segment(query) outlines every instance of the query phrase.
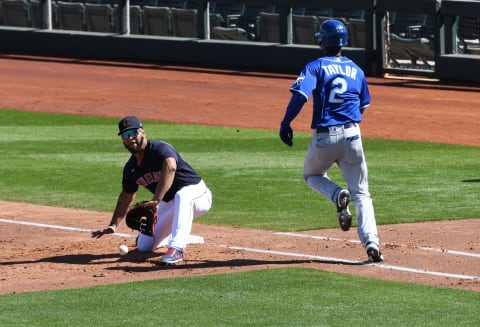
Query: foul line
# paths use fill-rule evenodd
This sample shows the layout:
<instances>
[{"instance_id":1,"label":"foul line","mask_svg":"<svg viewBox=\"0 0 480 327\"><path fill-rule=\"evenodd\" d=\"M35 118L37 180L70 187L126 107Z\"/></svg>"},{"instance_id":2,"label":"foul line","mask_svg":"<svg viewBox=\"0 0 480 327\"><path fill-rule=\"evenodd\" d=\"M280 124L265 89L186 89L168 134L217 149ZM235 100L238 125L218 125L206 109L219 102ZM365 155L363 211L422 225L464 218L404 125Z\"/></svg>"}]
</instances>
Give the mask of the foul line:
<instances>
[{"instance_id":1,"label":"foul line","mask_svg":"<svg viewBox=\"0 0 480 327\"><path fill-rule=\"evenodd\" d=\"M80 228L55 225L39 223L23 221L4 219L0 218L0 222L17 224L22 225L27 225L31 226L48 228L66 230L82 232L91 232L95 230L93 230ZM132 238L136 236L135 235L120 233L114 233L110 235L112 235L122 237L128 237Z\"/></svg>"},{"instance_id":2,"label":"foul line","mask_svg":"<svg viewBox=\"0 0 480 327\"><path fill-rule=\"evenodd\" d=\"M336 263L367 266L371 266L383 269L395 270L399 271L437 276L460 279L475 280L480 280L480 276L473 276L469 275L455 274L412 268L367 262L363 261L355 261L338 258L288 252L259 249L219 244L214 246L235 250L268 254L288 256L291 257L299 257ZM5 219L0 218L0 222L7 223L57 229L82 232L92 232L93 230L88 229L55 225L31 222ZM333 238L321 236L315 236L293 233L284 233L280 232L274 234L281 235L303 237L318 239L340 241L355 243L360 243L356 240L348 240L337 238ZM460 251L451 251L429 248L419 248L422 250L433 251L437 251L456 254ZM115 233L110 235L122 237L128 237L133 238L135 235L120 233ZM197 236L191 235L196 242L196 238L200 238L202 241L197 243L203 243L203 238Z\"/></svg>"},{"instance_id":3,"label":"foul line","mask_svg":"<svg viewBox=\"0 0 480 327\"><path fill-rule=\"evenodd\" d=\"M337 258L294 253L289 252L275 251L259 249L244 247L224 245L219 244L217 246L230 249L251 252L280 255L294 257L300 257L330 262L334 263L357 264L355 265L371 266L383 269L393 270L414 273L459 279L472 280L480 280L480 276L476 276L457 274L448 273L405 267L382 264L374 263L370 263L363 261L354 261L341 259Z\"/></svg>"},{"instance_id":4,"label":"foul line","mask_svg":"<svg viewBox=\"0 0 480 327\"><path fill-rule=\"evenodd\" d=\"M56 225L46 224L33 222L21 221L5 219L0 218L0 222L17 224L22 225L26 225L38 227L57 229L64 230L83 232L87 232L91 233L95 230L81 228L71 227ZM190 235L187 239L187 244L203 244L204 242L203 237L194 235ZM135 238L136 235L114 232L116 233L108 234L113 236L122 237ZM158 246L163 246L168 243L168 239L162 241Z\"/></svg>"},{"instance_id":5,"label":"foul line","mask_svg":"<svg viewBox=\"0 0 480 327\"><path fill-rule=\"evenodd\" d=\"M298 233L286 232L277 232L276 235L279 235L308 238L324 240L329 241L340 241L350 243L362 243L357 240L352 240L337 238L322 236L310 235ZM475 257L480 258L480 254L476 253L472 253L453 250L442 249L429 247L414 247L420 250L426 251L437 252L448 254L459 255L471 257ZM392 245L398 247L406 247L403 245L388 243L384 243L382 244Z\"/></svg>"}]
</instances>

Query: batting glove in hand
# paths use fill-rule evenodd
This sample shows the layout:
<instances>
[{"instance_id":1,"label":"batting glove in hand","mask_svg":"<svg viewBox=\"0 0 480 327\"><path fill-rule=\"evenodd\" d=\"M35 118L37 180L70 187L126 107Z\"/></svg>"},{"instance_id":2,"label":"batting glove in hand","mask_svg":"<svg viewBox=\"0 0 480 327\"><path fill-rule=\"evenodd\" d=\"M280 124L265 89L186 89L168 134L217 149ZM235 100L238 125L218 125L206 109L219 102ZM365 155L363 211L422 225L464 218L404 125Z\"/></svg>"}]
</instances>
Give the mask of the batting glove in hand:
<instances>
[{"instance_id":1,"label":"batting glove in hand","mask_svg":"<svg viewBox=\"0 0 480 327\"><path fill-rule=\"evenodd\" d=\"M280 133L279 131L280 138L283 142L289 146L292 146L293 144L293 131L290 125L291 124L284 124L282 123L280 127Z\"/></svg>"}]
</instances>

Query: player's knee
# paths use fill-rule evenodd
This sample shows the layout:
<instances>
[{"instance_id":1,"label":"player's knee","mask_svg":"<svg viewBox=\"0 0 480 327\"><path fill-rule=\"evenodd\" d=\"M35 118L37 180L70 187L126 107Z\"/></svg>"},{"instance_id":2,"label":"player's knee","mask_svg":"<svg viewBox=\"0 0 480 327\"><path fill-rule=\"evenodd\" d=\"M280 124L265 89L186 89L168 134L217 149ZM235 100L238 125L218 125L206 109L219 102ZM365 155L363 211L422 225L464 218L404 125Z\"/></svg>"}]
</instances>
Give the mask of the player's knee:
<instances>
[{"instance_id":1,"label":"player's knee","mask_svg":"<svg viewBox=\"0 0 480 327\"><path fill-rule=\"evenodd\" d=\"M139 236L137 240L137 250L140 252L151 252L152 250L153 242L154 238L152 237L146 236L148 235L139 234Z\"/></svg>"}]
</instances>

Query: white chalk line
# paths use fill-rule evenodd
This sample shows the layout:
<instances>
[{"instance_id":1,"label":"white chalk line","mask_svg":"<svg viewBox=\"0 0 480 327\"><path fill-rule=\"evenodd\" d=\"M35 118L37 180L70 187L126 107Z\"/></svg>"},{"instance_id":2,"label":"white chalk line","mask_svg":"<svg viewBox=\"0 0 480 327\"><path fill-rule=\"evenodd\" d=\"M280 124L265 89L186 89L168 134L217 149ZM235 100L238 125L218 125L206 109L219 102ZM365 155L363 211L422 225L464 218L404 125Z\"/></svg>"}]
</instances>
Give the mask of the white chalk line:
<instances>
[{"instance_id":1,"label":"white chalk line","mask_svg":"<svg viewBox=\"0 0 480 327\"><path fill-rule=\"evenodd\" d=\"M352 264L368 266L372 266L380 268L414 273L423 274L460 279L475 280L480 280L480 276L475 276L432 271L405 267L374 263L368 263L364 261L355 261L338 258L288 252L267 250L229 245L218 244L215 246L236 250L251 252L280 255L292 257L299 257L336 263ZM93 230L82 228L71 227L24 221L20 221L0 218L0 222L9 223L39 227L82 232L92 232ZM359 241L353 240L347 240L336 238L332 238L321 236L316 236L294 233L276 233L274 234L301 237L311 237L315 239L320 239L340 241L345 241L353 243L359 243ZM135 237L135 235L120 233L115 233L110 235L122 237ZM199 237L202 241L198 243L204 243L203 238ZM195 242L197 236L192 235Z\"/></svg>"},{"instance_id":2,"label":"white chalk line","mask_svg":"<svg viewBox=\"0 0 480 327\"><path fill-rule=\"evenodd\" d=\"M383 269L393 270L428 275L451 278L469 280L480 280L480 276L475 276L469 275L448 273L435 271L398 266L375 263L370 263L363 261L354 261L337 258L295 253L269 250L259 249L244 247L225 245L217 245L217 246L235 250L240 250L250 252L279 255L294 257L299 257L306 258L314 260L326 261L334 263L354 264L359 265L367 266L371 266Z\"/></svg>"},{"instance_id":3,"label":"white chalk line","mask_svg":"<svg viewBox=\"0 0 480 327\"><path fill-rule=\"evenodd\" d=\"M95 230L80 228L72 227L57 225L46 224L33 222L4 219L0 218L0 222L24 225L47 228L65 230L81 232L86 232L90 233ZM203 244L204 242L203 237L195 235L190 235L187 239L187 244ZM112 236L122 237L135 238L137 235L128 234L124 233L113 233ZM168 239L161 242L159 246L163 246L168 243Z\"/></svg>"},{"instance_id":4,"label":"white chalk line","mask_svg":"<svg viewBox=\"0 0 480 327\"><path fill-rule=\"evenodd\" d=\"M300 237L307 238L324 240L329 241L338 241L350 243L362 243L357 240L352 240L322 236L302 234L301 233L283 232L278 232L274 234L280 235L296 237ZM423 251L427 251L443 253L448 254L458 255L472 257L480 258L480 253L474 253L452 250L442 249L438 248L426 247L414 247ZM394 244L388 243L383 243L386 245L391 245L395 247L405 247L405 245Z\"/></svg>"}]
</instances>

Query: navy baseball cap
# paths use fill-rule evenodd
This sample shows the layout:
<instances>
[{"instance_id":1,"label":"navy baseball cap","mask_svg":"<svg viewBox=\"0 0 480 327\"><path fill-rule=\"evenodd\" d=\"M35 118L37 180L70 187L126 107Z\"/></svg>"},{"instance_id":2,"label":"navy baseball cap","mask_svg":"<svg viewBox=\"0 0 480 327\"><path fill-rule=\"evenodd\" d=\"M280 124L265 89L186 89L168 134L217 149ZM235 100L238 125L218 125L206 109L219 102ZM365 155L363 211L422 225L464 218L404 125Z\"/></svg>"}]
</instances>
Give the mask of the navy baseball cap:
<instances>
[{"instance_id":1,"label":"navy baseball cap","mask_svg":"<svg viewBox=\"0 0 480 327\"><path fill-rule=\"evenodd\" d=\"M118 125L119 129L119 131L118 135L119 135L128 130L135 129L143 128L143 125L140 119L134 116L127 116L120 121Z\"/></svg>"}]
</instances>

